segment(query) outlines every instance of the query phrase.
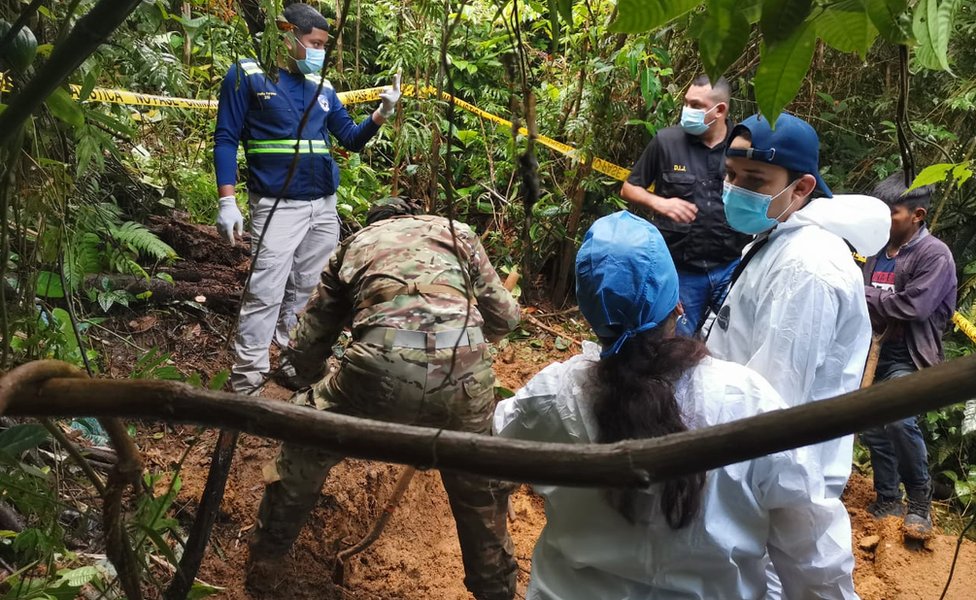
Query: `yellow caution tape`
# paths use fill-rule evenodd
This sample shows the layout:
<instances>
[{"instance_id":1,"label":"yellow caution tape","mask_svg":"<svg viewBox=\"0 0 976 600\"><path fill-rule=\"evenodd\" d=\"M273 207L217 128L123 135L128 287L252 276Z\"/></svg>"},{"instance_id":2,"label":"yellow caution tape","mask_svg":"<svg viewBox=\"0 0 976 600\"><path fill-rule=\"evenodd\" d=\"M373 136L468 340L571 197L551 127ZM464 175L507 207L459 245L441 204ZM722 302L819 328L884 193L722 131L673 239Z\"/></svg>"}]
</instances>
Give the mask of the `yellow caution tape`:
<instances>
[{"instance_id":1,"label":"yellow caution tape","mask_svg":"<svg viewBox=\"0 0 976 600\"><path fill-rule=\"evenodd\" d=\"M217 101L189 99L136 93L125 90L95 88L87 98L79 100L138 106L165 107L217 111ZM440 98L484 119L509 128L513 128L513 123L442 91ZM370 88L336 93L342 104L355 104L377 101L385 87ZM592 169L623 182L628 178L630 170L600 158L594 158L592 162ZM543 145L557 152L575 159L580 158L576 148L543 135L538 135L536 140ZM976 344L976 326L957 311L952 318L955 325ZM401 91L404 96L429 97L437 95L436 89L430 86L418 89L408 84L403 86ZM11 80L4 72L0 72L0 92L7 92L13 89ZM73 97L78 100L81 90L80 85L69 85ZM528 131L524 127L519 129L519 134L528 136ZM863 262L864 258L856 255L855 258Z\"/></svg>"},{"instance_id":2,"label":"yellow caution tape","mask_svg":"<svg viewBox=\"0 0 976 600\"><path fill-rule=\"evenodd\" d=\"M961 332L967 335L972 342L976 343L976 326L959 312L955 312L952 318L953 322Z\"/></svg>"},{"instance_id":3,"label":"yellow caution tape","mask_svg":"<svg viewBox=\"0 0 976 600\"><path fill-rule=\"evenodd\" d=\"M73 84L69 86L72 95L76 100L134 106L144 106L216 111L217 101L201 100L136 93L127 90L95 88L86 99L79 98L81 90L80 86ZM440 98L486 120L508 128L513 128L513 123L442 91ZM378 101L385 86L336 93L339 100L346 105ZM625 181L629 175L629 170L600 158L594 158L592 164L593 169L620 181ZM540 134L536 139L539 143L557 152L575 159L580 159L577 148ZM430 86L418 89L409 84L403 86L402 92L404 96L425 97L437 96L436 89ZM10 91L12 87L9 80L4 73L0 73L0 91ZM528 136L527 129L522 126L517 133Z\"/></svg>"},{"instance_id":4,"label":"yellow caution tape","mask_svg":"<svg viewBox=\"0 0 976 600\"><path fill-rule=\"evenodd\" d=\"M70 87L72 97L77 100L90 101L124 105L181 108L200 110L217 110L217 101L212 101L181 98L135 93L130 91L113 89L95 88L88 97L83 99L79 98L81 87L73 84Z\"/></svg>"}]
</instances>

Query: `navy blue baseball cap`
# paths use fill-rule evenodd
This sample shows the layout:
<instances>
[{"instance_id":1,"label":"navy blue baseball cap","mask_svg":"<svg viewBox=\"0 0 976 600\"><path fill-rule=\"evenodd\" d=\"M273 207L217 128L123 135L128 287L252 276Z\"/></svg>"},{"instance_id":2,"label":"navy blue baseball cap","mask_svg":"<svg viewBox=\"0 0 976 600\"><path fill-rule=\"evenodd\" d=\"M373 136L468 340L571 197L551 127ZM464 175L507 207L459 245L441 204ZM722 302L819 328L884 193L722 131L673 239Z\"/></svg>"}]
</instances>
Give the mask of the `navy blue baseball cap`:
<instances>
[{"instance_id":1,"label":"navy blue baseball cap","mask_svg":"<svg viewBox=\"0 0 976 600\"><path fill-rule=\"evenodd\" d=\"M816 179L817 189L826 197L833 197L832 192L823 180L819 171L819 139L817 133L809 123L794 115L784 112L779 115L773 128L768 120L757 114L746 119L734 127L730 139L735 138L738 131L747 130L750 134L752 147L747 149L737 148L727 148L726 155L732 157L744 157L751 160L773 164L795 172L812 174Z\"/></svg>"}]
</instances>

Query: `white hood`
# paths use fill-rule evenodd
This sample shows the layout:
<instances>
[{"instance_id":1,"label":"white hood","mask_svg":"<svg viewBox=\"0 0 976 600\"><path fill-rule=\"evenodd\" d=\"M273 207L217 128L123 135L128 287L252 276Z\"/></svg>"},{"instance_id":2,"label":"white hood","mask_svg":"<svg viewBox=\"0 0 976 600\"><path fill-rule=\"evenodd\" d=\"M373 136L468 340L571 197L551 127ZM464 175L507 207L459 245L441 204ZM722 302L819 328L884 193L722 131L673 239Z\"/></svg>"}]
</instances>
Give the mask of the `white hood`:
<instances>
[{"instance_id":1,"label":"white hood","mask_svg":"<svg viewBox=\"0 0 976 600\"><path fill-rule=\"evenodd\" d=\"M841 237L851 244L859 254L868 257L877 254L887 242L890 234L890 209L883 201L870 196L854 194L842 194L827 198L816 198L792 216L778 228L787 229L809 225L816 225Z\"/></svg>"}]
</instances>

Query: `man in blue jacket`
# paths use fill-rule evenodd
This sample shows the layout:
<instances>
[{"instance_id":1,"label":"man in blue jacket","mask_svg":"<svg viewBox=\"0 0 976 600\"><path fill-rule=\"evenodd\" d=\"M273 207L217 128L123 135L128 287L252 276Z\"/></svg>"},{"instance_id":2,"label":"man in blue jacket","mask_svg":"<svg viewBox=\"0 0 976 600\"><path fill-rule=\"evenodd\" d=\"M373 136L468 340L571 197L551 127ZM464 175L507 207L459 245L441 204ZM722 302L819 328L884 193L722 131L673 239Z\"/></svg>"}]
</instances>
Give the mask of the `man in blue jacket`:
<instances>
[{"instance_id":1,"label":"man in blue jacket","mask_svg":"<svg viewBox=\"0 0 976 600\"><path fill-rule=\"evenodd\" d=\"M891 207L891 225L889 241L884 249L866 262L863 270L867 303L874 331L884 334L875 378L878 382L908 375L944 361L942 336L955 309L957 289L956 267L950 249L930 232L924 223L934 186L924 186L907 192L903 173L897 172L878 184L873 194ZM905 532L914 537L927 538L932 528L930 513L932 489L925 443L915 417L905 419L863 432L859 436L870 451L877 499L868 509L877 518L891 515L904 516ZM904 485L908 501L907 512L899 486Z\"/></svg>"},{"instance_id":2,"label":"man in blue jacket","mask_svg":"<svg viewBox=\"0 0 976 600\"><path fill-rule=\"evenodd\" d=\"M269 346L273 340L283 347L337 242L340 224L336 210L336 190L339 183L339 168L330 153L331 133L346 148L357 152L376 134L383 123L393 115L400 95L398 74L393 85L381 94L381 106L358 126L347 113L328 80L321 80L328 34L328 21L310 5L295 3L285 8L278 22L288 54L281 59L278 80L273 79L253 60L243 59L230 68L221 86L216 127L214 157L219 199L218 231L232 244L243 229L243 219L235 198L238 146L243 142L247 164L247 187L251 220L253 273L242 300L231 379L235 391L248 394L258 389L270 367ZM303 115L311 104L308 118L302 126ZM257 241L268 224L259 250ZM290 367L283 364L285 375Z\"/></svg>"}]
</instances>

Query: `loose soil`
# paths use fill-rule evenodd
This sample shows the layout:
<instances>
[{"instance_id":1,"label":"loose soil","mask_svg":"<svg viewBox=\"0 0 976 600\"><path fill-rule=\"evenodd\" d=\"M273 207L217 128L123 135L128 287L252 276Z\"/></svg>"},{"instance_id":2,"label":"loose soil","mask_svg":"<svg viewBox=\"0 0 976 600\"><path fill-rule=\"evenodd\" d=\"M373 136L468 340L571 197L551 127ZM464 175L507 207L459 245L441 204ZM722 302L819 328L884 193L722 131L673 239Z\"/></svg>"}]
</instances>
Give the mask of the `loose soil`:
<instances>
[{"instance_id":1,"label":"loose soil","mask_svg":"<svg viewBox=\"0 0 976 600\"><path fill-rule=\"evenodd\" d=\"M226 589L219 597L231 599L274 598L355 598L382 600L425 598L470 599L463 583L463 571L453 518L437 471L418 472L379 541L345 565L343 586L333 584L334 553L359 541L378 518L403 466L349 459L332 470L320 500L288 558L286 581L272 593L250 595L244 588L247 540L253 526L264 485L262 468L274 458L278 443L244 434L240 440L209 551L199 574L201 580ZM191 315L160 312L122 318L110 325L131 337L134 346L107 342L103 348L109 376L125 378L143 348L157 347L170 352L173 363L185 369L192 364L206 381L231 362L218 327L230 324L186 321ZM206 480L217 432L186 426L145 423L138 428L138 443L149 469L158 473L179 470L182 485L176 503L177 517L186 527L191 523ZM541 342L527 340L507 344L497 353L496 372L499 386L514 390L549 362L572 356L571 350L557 350L551 336ZM519 594L524 597L533 546L545 521L542 500L523 486L513 494L509 525L519 564ZM286 401L290 393L270 382L263 395L276 401ZM166 477L157 484L157 493L164 493L170 481Z\"/></svg>"},{"instance_id":2,"label":"loose soil","mask_svg":"<svg viewBox=\"0 0 976 600\"><path fill-rule=\"evenodd\" d=\"M269 598L396 600L433 599L468 600L454 522L437 472L418 472L379 541L347 563L341 587L333 582L335 552L360 540L377 518L403 467L350 459L335 468L323 488L322 496L286 563L284 583L272 593L251 596L244 587L247 540L253 527L264 484L262 467L275 456L278 443L244 434L240 441L219 516L199 578L224 589L219 598L247 600ZM915 551L904 545L898 518L875 521L865 510L874 497L870 479L855 473L844 498L852 520L856 558L855 585L863 600L938 599L948 575L956 540L954 536L937 535ZM167 308L118 316L91 334L100 342L108 376L125 378L146 349L155 347L170 353L172 362L187 375L197 371L205 382L232 362L224 340L232 325L230 319L181 304ZM175 504L179 520L187 527L192 520L205 483L216 432L190 427L146 423L137 425L137 440L149 468L156 472L180 472L182 486ZM578 321L563 313L558 324L536 313L548 325L566 333L560 341L550 333L525 324L533 336L499 345L495 363L498 385L513 391L552 360L565 360L579 349L565 342L585 336ZM543 502L524 486L513 495L509 524L519 564L519 597L524 597L533 546L545 521ZM962 546L948 600L969 600L976 585L976 545L968 541ZM242 248L220 264L222 291L230 295L246 274L246 257ZM202 269L213 239L206 239L204 255L198 256L178 247L189 269ZM269 383L264 394L273 400L286 401L289 392ZM170 241L187 232L186 228L167 231ZM161 494L169 480L164 479L156 486ZM213 238L209 231L200 231L202 238Z\"/></svg>"},{"instance_id":3,"label":"loose soil","mask_svg":"<svg viewBox=\"0 0 976 600\"><path fill-rule=\"evenodd\" d=\"M884 600L939 599L947 580L957 541L957 536L937 534L925 542L906 541L901 530L901 519L894 517L876 520L865 509L874 499L873 484L868 476L854 474L843 497L851 518L856 562L855 586L862 600ZM961 549L946 600L972 600L976 581L976 544L966 539ZM935 518L938 527L938 509Z\"/></svg>"}]
</instances>

